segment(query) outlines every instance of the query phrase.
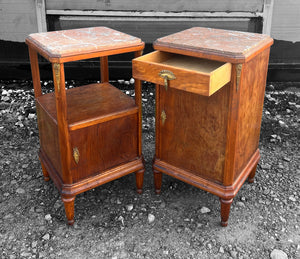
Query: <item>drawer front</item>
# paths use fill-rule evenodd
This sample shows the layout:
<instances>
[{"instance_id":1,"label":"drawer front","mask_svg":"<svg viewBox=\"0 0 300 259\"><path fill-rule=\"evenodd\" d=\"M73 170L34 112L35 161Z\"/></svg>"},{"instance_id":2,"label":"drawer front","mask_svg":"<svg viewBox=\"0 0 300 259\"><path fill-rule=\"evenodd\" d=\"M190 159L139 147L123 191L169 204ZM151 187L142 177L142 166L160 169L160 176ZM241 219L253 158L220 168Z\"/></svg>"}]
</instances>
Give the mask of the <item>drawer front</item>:
<instances>
[{"instance_id":1,"label":"drawer front","mask_svg":"<svg viewBox=\"0 0 300 259\"><path fill-rule=\"evenodd\" d=\"M166 90L170 87L206 96L210 96L230 81L231 77L231 64L197 58L159 51L156 51L133 60L133 77L137 79L148 81L157 84L165 86Z\"/></svg>"}]
</instances>

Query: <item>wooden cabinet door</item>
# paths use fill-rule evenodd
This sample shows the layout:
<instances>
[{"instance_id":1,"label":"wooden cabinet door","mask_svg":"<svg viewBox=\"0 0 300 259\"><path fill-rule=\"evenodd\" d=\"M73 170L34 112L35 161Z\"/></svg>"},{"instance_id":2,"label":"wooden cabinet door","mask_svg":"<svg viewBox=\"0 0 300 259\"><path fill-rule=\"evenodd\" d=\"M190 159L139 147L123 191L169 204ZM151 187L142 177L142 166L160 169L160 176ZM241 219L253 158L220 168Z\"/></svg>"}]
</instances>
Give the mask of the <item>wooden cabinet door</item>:
<instances>
[{"instance_id":1,"label":"wooden cabinet door","mask_svg":"<svg viewBox=\"0 0 300 259\"><path fill-rule=\"evenodd\" d=\"M158 136L159 142L158 146L159 150L159 159L167 163L195 174L196 175L219 182L223 182L223 174L225 157L226 135L228 108L228 101L229 85L226 85L213 95L209 97L199 95L171 88L166 91L163 86L159 86L159 103L157 107L159 111L160 119L158 131Z\"/></svg>"}]
</instances>

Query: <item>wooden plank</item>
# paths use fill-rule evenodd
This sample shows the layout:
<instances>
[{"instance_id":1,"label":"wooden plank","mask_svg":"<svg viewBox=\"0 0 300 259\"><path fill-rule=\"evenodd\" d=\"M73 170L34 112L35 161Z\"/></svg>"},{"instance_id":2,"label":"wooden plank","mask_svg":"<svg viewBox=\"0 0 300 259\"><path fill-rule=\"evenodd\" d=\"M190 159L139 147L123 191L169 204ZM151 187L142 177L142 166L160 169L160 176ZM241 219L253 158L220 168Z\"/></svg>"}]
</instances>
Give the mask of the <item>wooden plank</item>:
<instances>
[{"instance_id":1,"label":"wooden plank","mask_svg":"<svg viewBox=\"0 0 300 259\"><path fill-rule=\"evenodd\" d=\"M45 7L45 0L35 0L36 10L37 20L38 32L46 32L47 30L46 16Z\"/></svg>"},{"instance_id":2,"label":"wooden plank","mask_svg":"<svg viewBox=\"0 0 300 259\"><path fill-rule=\"evenodd\" d=\"M272 18L273 12L274 0L265 0L264 6L263 19L263 33L266 34L271 35Z\"/></svg>"},{"instance_id":3,"label":"wooden plank","mask_svg":"<svg viewBox=\"0 0 300 259\"><path fill-rule=\"evenodd\" d=\"M57 15L64 16L62 15L68 16L72 15L73 16L88 16L111 17L115 17L119 18L124 17L129 17L132 19L135 17L140 19L143 18L172 18L170 17L177 18L207 18L205 17L214 18L218 18L216 17L223 18L223 17L230 18L237 17L244 18L248 18L263 17L264 13L260 12L185 12L187 11L181 12L164 12L142 11L144 12L136 11L105 11L83 10L46 10L47 15Z\"/></svg>"},{"instance_id":4,"label":"wooden plank","mask_svg":"<svg viewBox=\"0 0 300 259\"><path fill-rule=\"evenodd\" d=\"M118 10L129 11L133 10L142 11L174 11L178 12L185 11L208 11L212 12L219 11L237 11L258 12L263 10L263 0L221 0L223 1L215 0L193 0L189 1L181 0L163 0L165 1L157 0L148 1L146 0L143 1L139 0L109 0L103 1L85 0L87 1L77 0L70 1L62 0L52 0L46 2L46 9L59 10L106 10Z\"/></svg>"},{"instance_id":5,"label":"wooden plank","mask_svg":"<svg viewBox=\"0 0 300 259\"><path fill-rule=\"evenodd\" d=\"M246 18L196 18L158 19L160 20L151 18L147 19L133 19L129 18L125 19L109 18L94 17L90 19L92 17L81 17L63 16L58 19L53 19L49 25L50 30L72 29L74 28L98 26L106 26L113 29L124 32L142 39L147 43L153 43L158 38L196 26L203 27L217 28L252 32L257 32L256 26L257 22L252 19Z\"/></svg>"}]
</instances>

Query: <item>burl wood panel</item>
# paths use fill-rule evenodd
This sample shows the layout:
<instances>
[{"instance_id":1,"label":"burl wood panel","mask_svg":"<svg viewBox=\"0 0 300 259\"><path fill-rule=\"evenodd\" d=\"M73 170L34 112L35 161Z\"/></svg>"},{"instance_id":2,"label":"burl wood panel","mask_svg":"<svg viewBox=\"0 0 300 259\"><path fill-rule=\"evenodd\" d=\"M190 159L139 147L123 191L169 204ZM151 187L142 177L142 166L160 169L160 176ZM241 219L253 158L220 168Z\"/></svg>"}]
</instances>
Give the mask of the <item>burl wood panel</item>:
<instances>
[{"instance_id":1,"label":"burl wood panel","mask_svg":"<svg viewBox=\"0 0 300 259\"><path fill-rule=\"evenodd\" d=\"M236 179L251 157L258 148L262 116L264 96L268 66L269 50L267 49L248 62L243 65L244 67L242 72L243 76L240 85L238 120L237 129L237 133L236 156L234 168L235 174L234 179Z\"/></svg>"},{"instance_id":2,"label":"burl wood panel","mask_svg":"<svg viewBox=\"0 0 300 259\"><path fill-rule=\"evenodd\" d=\"M27 37L26 41L31 43L52 57L77 56L81 54L85 54L95 52L104 51L121 48L135 46L142 44L141 39L106 27L89 27L91 28L79 29L65 30L31 34Z\"/></svg>"},{"instance_id":3,"label":"burl wood panel","mask_svg":"<svg viewBox=\"0 0 300 259\"><path fill-rule=\"evenodd\" d=\"M216 29L198 27L194 27L156 40L153 45L156 50L166 51L168 50L174 53L176 53L197 56L201 56L213 59L225 60L228 62L233 62L237 63L246 61L246 59L251 57L258 50L269 47L273 41L268 35L253 33Z\"/></svg>"},{"instance_id":4,"label":"burl wood panel","mask_svg":"<svg viewBox=\"0 0 300 259\"><path fill-rule=\"evenodd\" d=\"M71 148L77 148L80 154L78 165L73 158L71 164L71 171L73 182L74 183L105 170L121 164L138 158L138 140L137 136L138 128L137 123L138 115L137 111L135 114L104 122L100 124L72 131L70 132L71 142Z\"/></svg>"},{"instance_id":5,"label":"burl wood panel","mask_svg":"<svg viewBox=\"0 0 300 259\"><path fill-rule=\"evenodd\" d=\"M60 154L58 134L58 128L56 123L50 118L48 113L42 108L40 103L39 103L37 99L36 104L38 119L38 123L40 143L40 148L44 151L42 152L46 153L52 164L62 179L62 174L60 158Z\"/></svg>"},{"instance_id":6,"label":"burl wood panel","mask_svg":"<svg viewBox=\"0 0 300 259\"><path fill-rule=\"evenodd\" d=\"M166 92L163 86L160 86L159 107L160 114L164 110L166 115L165 124L160 120L160 131L158 148L160 148L159 157L161 160L207 179L222 183L225 157L226 138L226 134L228 111L228 101L229 83L211 96L207 97L175 89L169 88Z\"/></svg>"}]
</instances>

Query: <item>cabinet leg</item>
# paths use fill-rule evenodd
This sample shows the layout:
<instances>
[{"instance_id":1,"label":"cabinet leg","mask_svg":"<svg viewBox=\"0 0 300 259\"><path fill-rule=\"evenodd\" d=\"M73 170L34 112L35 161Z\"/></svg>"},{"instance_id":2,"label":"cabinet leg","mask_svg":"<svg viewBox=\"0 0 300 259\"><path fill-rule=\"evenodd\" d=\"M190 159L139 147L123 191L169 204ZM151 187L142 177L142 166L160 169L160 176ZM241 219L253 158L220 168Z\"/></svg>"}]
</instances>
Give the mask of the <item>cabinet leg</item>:
<instances>
[{"instance_id":1,"label":"cabinet leg","mask_svg":"<svg viewBox=\"0 0 300 259\"><path fill-rule=\"evenodd\" d=\"M224 228L225 227L228 225L228 221L230 210L231 205L233 201L233 199L225 200L224 199L220 198L221 206L221 224Z\"/></svg>"},{"instance_id":2,"label":"cabinet leg","mask_svg":"<svg viewBox=\"0 0 300 259\"><path fill-rule=\"evenodd\" d=\"M257 163L254 168L252 170L248 177L248 181L249 183L253 183L254 181L255 173L256 175Z\"/></svg>"},{"instance_id":3,"label":"cabinet leg","mask_svg":"<svg viewBox=\"0 0 300 259\"><path fill-rule=\"evenodd\" d=\"M136 181L137 193L141 194L142 192L143 183L144 175L144 171L146 170L142 169L136 172L135 173Z\"/></svg>"},{"instance_id":4,"label":"cabinet leg","mask_svg":"<svg viewBox=\"0 0 300 259\"><path fill-rule=\"evenodd\" d=\"M44 179L46 182L50 180L49 174L44 165L42 161L40 159L43 174L44 175Z\"/></svg>"},{"instance_id":5,"label":"cabinet leg","mask_svg":"<svg viewBox=\"0 0 300 259\"><path fill-rule=\"evenodd\" d=\"M73 225L74 223L74 206L75 196L71 197L63 197L62 195L62 200L64 203L65 211L68 222L68 225Z\"/></svg>"},{"instance_id":6,"label":"cabinet leg","mask_svg":"<svg viewBox=\"0 0 300 259\"><path fill-rule=\"evenodd\" d=\"M156 194L160 194L161 193L162 177L162 173L156 170L153 170L154 179L155 191Z\"/></svg>"}]
</instances>

